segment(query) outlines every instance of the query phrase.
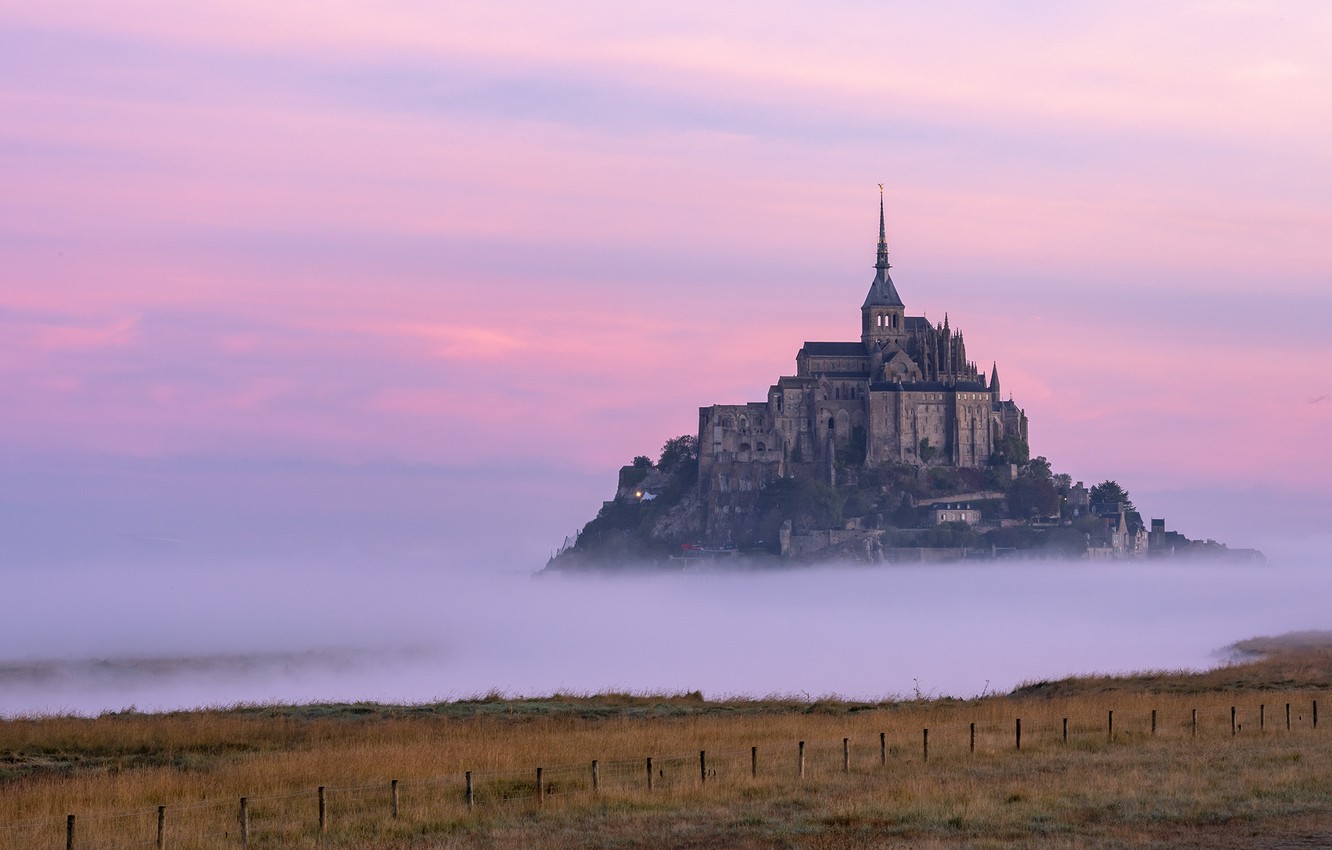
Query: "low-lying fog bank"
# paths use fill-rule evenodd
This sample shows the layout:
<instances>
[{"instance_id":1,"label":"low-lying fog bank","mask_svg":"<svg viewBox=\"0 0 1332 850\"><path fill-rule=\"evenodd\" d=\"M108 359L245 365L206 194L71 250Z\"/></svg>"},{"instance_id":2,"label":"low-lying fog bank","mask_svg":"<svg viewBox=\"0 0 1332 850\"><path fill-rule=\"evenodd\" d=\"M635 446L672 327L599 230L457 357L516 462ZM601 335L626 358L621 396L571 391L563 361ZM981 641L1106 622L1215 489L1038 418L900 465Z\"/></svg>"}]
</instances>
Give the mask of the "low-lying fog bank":
<instances>
[{"instance_id":1,"label":"low-lying fog bank","mask_svg":"<svg viewBox=\"0 0 1332 850\"><path fill-rule=\"evenodd\" d=\"M564 579L376 565L366 568L259 564L186 570L161 566L19 572L0 629L0 714L150 710L250 702L356 701L415 702L456 698L497 690L509 693L702 690L707 696L783 694L871 698L892 695L972 695L1010 689L1023 681L1079 673L1209 667L1221 661L1220 649L1254 635L1327 628L1332 575L1317 558L1255 566L1190 562L1125 564L1049 563L791 569L777 572Z\"/></svg>"}]
</instances>

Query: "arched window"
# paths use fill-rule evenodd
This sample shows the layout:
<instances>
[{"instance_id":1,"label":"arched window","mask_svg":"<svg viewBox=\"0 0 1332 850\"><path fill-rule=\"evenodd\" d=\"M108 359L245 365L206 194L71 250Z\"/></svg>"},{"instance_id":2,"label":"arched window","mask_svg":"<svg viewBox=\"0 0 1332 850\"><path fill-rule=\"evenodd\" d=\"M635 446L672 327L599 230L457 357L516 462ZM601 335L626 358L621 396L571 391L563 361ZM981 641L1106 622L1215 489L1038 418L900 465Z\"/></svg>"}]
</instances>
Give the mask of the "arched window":
<instances>
[{"instance_id":1,"label":"arched window","mask_svg":"<svg viewBox=\"0 0 1332 850\"><path fill-rule=\"evenodd\" d=\"M767 451L765 442L757 442L757 451Z\"/></svg>"},{"instance_id":2,"label":"arched window","mask_svg":"<svg viewBox=\"0 0 1332 850\"><path fill-rule=\"evenodd\" d=\"M741 443L739 447L739 451L744 451L746 452L751 450L750 444L746 442L747 443Z\"/></svg>"}]
</instances>

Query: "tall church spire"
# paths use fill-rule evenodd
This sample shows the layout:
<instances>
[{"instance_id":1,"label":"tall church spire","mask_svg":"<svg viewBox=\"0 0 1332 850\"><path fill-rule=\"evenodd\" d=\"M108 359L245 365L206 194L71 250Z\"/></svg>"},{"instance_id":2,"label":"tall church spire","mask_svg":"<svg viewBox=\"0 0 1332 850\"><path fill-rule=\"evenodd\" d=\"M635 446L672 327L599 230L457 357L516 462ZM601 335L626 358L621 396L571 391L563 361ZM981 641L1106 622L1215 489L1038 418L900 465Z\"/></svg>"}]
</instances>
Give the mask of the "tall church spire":
<instances>
[{"instance_id":1,"label":"tall church spire","mask_svg":"<svg viewBox=\"0 0 1332 850\"><path fill-rule=\"evenodd\" d=\"M862 342L873 350L882 350L891 341L900 342L906 338L904 306L890 276L884 211L883 184L879 184L880 192L880 223L875 276L862 307Z\"/></svg>"},{"instance_id":2,"label":"tall church spire","mask_svg":"<svg viewBox=\"0 0 1332 850\"><path fill-rule=\"evenodd\" d=\"M895 288L889 273L890 265L888 259L884 210L883 187L880 183L881 196L880 203L880 226L875 277L862 309L873 307L904 307L903 303Z\"/></svg>"},{"instance_id":3,"label":"tall church spire","mask_svg":"<svg viewBox=\"0 0 1332 850\"><path fill-rule=\"evenodd\" d=\"M883 189L883 184L879 184L880 192L880 223L878 249L876 268L886 271L890 266L888 259L888 250L886 240Z\"/></svg>"}]
</instances>

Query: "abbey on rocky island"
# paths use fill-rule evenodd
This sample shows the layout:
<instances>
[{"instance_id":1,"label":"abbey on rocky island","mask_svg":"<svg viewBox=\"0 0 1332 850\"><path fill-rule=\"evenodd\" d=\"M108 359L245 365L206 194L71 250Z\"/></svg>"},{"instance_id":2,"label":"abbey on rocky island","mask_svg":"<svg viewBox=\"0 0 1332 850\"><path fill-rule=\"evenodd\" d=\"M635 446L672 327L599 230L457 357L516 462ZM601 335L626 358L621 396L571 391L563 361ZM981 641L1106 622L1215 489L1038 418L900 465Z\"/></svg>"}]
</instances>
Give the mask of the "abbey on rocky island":
<instances>
[{"instance_id":1,"label":"abbey on rocky island","mask_svg":"<svg viewBox=\"0 0 1332 850\"><path fill-rule=\"evenodd\" d=\"M710 529L730 511L728 494L751 493L782 476L817 475L835 484L838 468L863 468L899 464L977 467L1006 460L1017 448L1026 453L1027 418L1011 399L1001 399L997 364L988 380L968 358L962 334L950 327L947 317L940 326L921 316L909 316L890 275L882 195L876 273L861 309L861 338L854 342L805 342L796 357L796 375L780 377L769 389L766 401L700 407L698 440L700 489Z\"/></svg>"}]
</instances>

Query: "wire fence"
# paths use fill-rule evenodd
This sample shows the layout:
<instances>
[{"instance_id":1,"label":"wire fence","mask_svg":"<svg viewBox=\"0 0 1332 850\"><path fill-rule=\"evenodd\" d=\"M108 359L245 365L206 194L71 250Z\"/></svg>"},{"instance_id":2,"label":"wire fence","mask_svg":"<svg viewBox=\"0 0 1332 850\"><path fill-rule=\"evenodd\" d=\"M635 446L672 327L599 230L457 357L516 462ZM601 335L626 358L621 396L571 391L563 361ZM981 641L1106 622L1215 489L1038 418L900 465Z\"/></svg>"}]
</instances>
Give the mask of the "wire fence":
<instances>
[{"instance_id":1,"label":"wire fence","mask_svg":"<svg viewBox=\"0 0 1332 850\"><path fill-rule=\"evenodd\" d=\"M1072 747L1084 750L1203 739L1252 740L1255 736L1288 735L1290 741L1318 729L1318 703L1220 707L1118 715L1110 708L1099 718L1040 715L979 723L956 718L933 727L909 728L899 722L874 735L700 751L696 753L545 766L524 770L466 771L424 778L321 787L153 806L128 811L83 813L0 824L0 850L107 850L313 847L325 836L339 832L365 837L439 830L476 812L512 806L543 807L563 800L608 795L680 794L714 786L777 785L850 776L892 778L895 767L990 757L1014 757Z\"/></svg>"}]
</instances>

